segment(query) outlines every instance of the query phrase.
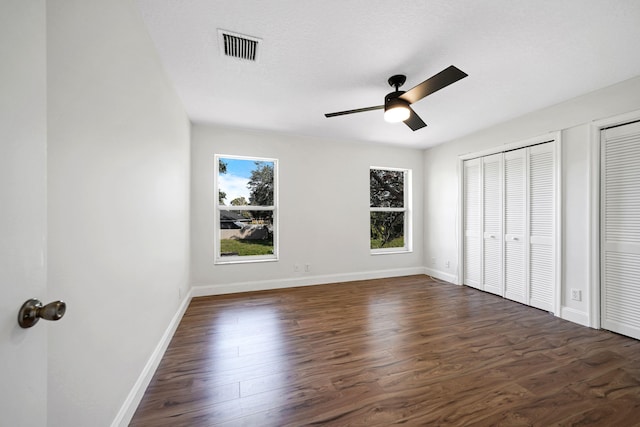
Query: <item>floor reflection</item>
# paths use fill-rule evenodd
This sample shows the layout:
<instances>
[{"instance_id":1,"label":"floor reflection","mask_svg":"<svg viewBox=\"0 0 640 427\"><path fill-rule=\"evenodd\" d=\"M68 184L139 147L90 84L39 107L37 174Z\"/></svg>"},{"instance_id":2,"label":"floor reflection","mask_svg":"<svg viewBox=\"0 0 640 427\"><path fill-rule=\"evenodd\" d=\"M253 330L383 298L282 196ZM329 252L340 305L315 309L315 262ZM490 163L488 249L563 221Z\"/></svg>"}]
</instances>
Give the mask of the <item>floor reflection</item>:
<instances>
[{"instance_id":1,"label":"floor reflection","mask_svg":"<svg viewBox=\"0 0 640 427\"><path fill-rule=\"evenodd\" d=\"M283 404L283 393L277 391L287 387L291 374L288 359L289 347L283 335L283 317L279 310L269 307L251 304L245 301L239 306L234 305L224 308L216 314L216 320L212 323L209 349L212 372L216 383L233 384L237 387L238 401L236 410L242 413L248 411L253 412L260 408L264 410Z\"/></svg>"}]
</instances>

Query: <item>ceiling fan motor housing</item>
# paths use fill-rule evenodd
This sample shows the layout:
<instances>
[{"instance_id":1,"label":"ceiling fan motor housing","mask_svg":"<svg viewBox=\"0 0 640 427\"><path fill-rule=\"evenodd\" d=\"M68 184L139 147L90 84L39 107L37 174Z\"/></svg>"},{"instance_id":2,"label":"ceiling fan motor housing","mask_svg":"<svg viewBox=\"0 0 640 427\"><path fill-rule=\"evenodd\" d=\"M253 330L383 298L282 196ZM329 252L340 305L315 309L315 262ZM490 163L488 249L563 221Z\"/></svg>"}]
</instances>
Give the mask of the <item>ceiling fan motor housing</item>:
<instances>
[{"instance_id":1,"label":"ceiling fan motor housing","mask_svg":"<svg viewBox=\"0 0 640 427\"><path fill-rule=\"evenodd\" d=\"M386 106L392 101L400 101L404 103L404 105L408 105L410 104L406 101L402 99L399 97L405 93L405 91L395 91L390 93L385 96L385 106Z\"/></svg>"}]
</instances>

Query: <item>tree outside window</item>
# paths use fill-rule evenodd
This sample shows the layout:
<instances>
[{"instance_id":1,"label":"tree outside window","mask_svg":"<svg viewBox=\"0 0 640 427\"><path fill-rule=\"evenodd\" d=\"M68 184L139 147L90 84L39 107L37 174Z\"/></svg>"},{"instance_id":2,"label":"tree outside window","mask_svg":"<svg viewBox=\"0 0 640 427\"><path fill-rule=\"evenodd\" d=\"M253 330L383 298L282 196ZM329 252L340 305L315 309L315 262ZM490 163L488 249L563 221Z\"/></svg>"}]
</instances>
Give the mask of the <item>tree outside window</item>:
<instances>
[{"instance_id":1,"label":"tree outside window","mask_svg":"<svg viewBox=\"0 0 640 427\"><path fill-rule=\"evenodd\" d=\"M383 253L405 251L410 251L410 196L409 192L410 170L372 167L370 171L370 247L373 253Z\"/></svg>"}]
</instances>

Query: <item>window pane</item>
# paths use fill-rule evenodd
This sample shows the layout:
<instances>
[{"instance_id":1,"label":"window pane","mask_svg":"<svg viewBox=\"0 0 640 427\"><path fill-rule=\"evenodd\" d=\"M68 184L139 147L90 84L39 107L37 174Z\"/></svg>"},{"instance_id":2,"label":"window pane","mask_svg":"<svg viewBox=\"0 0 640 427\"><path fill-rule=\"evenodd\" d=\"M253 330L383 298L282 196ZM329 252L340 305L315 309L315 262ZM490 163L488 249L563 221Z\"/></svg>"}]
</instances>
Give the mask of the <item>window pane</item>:
<instances>
[{"instance_id":1,"label":"window pane","mask_svg":"<svg viewBox=\"0 0 640 427\"><path fill-rule=\"evenodd\" d=\"M273 255L274 251L273 234L273 211L238 211L220 210L220 254L222 257L229 256L240 256Z\"/></svg>"},{"instance_id":2,"label":"window pane","mask_svg":"<svg viewBox=\"0 0 640 427\"><path fill-rule=\"evenodd\" d=\"M371 212L370 217L371 249L386 248L402 248L405 246L404 231L404 224L405 212Z\"/></svg>"},{"instance_id":3,"label":"window pane","mask_svg":"<svg viewBox=\"0 0 640 427\"><path fill-rule=\"evenodd\" d=\"M245 205L260 206L273 206L274 200L274 162L270 161L260 161L245 159L224 158L220 157L218 165L218 198L220 205L224 205L241 206Z\"/></svg>"},{"instance_id":4,"label":"window pane","mask_svg":"<svg viewBox=\"0 0 640 427\"><path fill-rule=\"evenodd\" d=\"M400 208L404 207L404 171L398 171L379 169L370 169L370 207L387 207Z\"/></svg>"}]
</instances>

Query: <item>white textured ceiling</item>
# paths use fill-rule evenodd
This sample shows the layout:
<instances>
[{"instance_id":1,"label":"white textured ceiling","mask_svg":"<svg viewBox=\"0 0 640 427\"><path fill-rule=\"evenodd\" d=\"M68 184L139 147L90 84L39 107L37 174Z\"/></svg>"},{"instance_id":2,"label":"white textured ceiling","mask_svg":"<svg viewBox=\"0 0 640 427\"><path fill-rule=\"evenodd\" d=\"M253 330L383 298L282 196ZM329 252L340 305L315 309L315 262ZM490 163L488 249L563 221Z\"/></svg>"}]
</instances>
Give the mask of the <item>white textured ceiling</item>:
<instances>
[{"instance_id":1,"label":"white textured ceiling","mask_svg":"<svg viewBox=\"0 0 640 427\"><path fill-rule=\"evenodd\" d=\"M547 106L640 75L640 0L387 0L135 0L164 65L192 121L345 140L357 140L426 148ZM405 91L452 64L470 75L412 105L428 126L413 133L406 125L385 123L381 110L325 119L324 113L383 104L385 94L391 91L386 79L394 74L407 74ZM263 39L258 63L222 57L218 43L218 28Z\"/></svg>"}]
</instances>

